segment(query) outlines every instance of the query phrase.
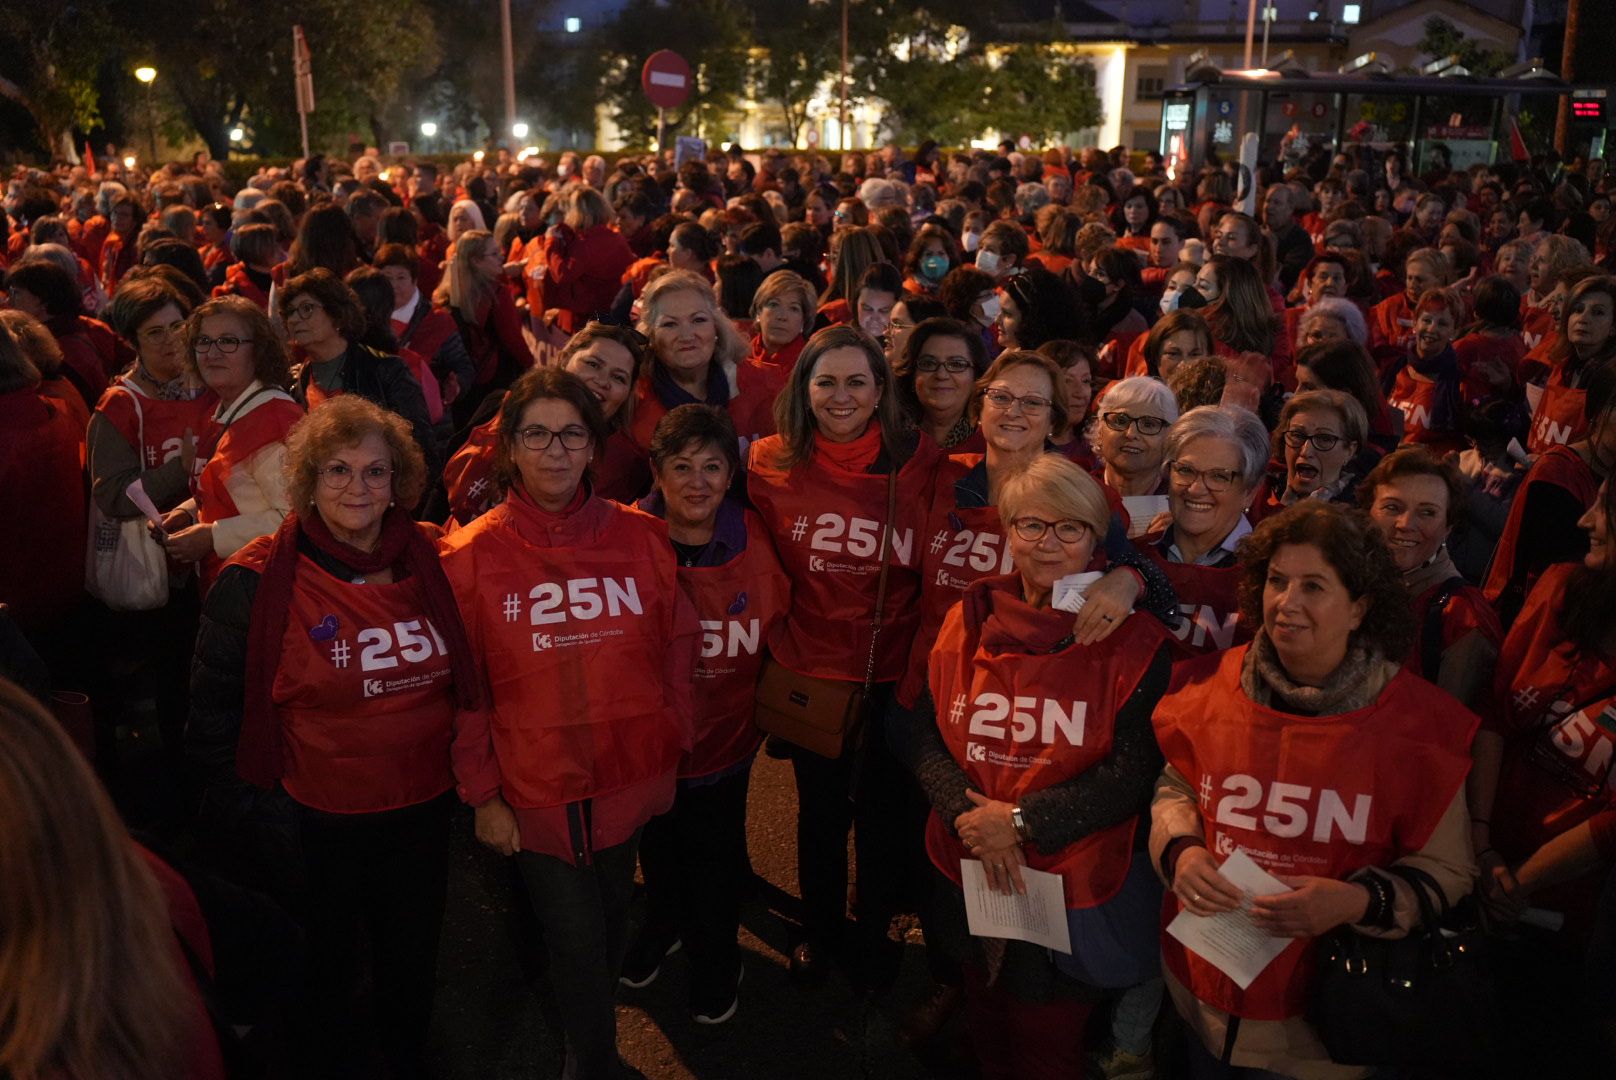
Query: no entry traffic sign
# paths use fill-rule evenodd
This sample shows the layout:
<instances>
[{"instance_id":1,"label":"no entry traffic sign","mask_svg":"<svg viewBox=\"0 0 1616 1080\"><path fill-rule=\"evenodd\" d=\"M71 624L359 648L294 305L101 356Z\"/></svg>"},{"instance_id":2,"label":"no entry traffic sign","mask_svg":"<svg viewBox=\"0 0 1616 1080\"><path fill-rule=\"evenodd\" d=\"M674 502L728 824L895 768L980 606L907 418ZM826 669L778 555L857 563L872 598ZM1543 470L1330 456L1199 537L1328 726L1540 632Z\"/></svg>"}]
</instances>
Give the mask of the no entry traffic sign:
<instances>
[{"instance_id":1,"label":"no entry traffic sign","mask_svg":"<svg viewBox=\"0 0 1616 1080\"><path fill-rule=\"evenodd\" d=\"M684 103L690 94L692 78L689 64L678 54L670 50L659 50L647 58L642 70L642 87L650 102L660 109L675 109Z\"/></svg>"}]
</instances>

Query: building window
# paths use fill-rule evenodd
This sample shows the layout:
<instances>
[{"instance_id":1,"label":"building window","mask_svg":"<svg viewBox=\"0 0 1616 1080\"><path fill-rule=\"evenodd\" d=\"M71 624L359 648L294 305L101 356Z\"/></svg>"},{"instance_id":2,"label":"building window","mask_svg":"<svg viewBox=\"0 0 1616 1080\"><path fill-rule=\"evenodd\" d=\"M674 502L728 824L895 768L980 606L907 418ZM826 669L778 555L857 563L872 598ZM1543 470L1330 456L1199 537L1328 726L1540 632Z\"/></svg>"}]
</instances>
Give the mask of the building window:
<instances>
[{"instance_id":1,"label":"building window","mask_svg":"<svg viewBox=\"0 0 1616 1080\"><path fill-rule=\"evenodd\" d=\"M1344 5L1342 11L1342 22L1349 25L1355 25L1360 22L1361 14L1361 4L1350 3Z\"/></svg>"},{"instance_id":2,"label":"building window","mask_svg":"<svg viewBox=\"0 0 1616 1080\"><path fill-rule=\"evenodd\" d=\"M565 20L565 31L570 34L581 32L581 19L578 17L567 17Z\"/></svg>"},{"instance_id":3,"label":"building window","mask_svg":"<svg viewBox=\"0 0 1616 1080\"><path fill-rule=\"evenodd\" d=\"M1141 69L1136 76L1136 87L1135 94L1136 100L1159 100L1163 96L1166 80L1165 69Z\"/></svg>"}]
</instances>

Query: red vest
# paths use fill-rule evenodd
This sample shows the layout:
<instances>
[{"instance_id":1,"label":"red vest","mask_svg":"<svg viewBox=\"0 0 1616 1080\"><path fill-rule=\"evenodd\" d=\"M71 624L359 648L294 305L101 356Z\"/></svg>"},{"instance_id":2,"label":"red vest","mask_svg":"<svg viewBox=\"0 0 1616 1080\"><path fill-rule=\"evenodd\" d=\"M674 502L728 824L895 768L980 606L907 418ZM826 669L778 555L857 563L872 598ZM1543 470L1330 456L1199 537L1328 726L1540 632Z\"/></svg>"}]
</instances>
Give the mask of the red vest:
<instances>
[{"instance_id":1,"label":"red vest","mask_svg":"<svg viewBox=\"0 0 1616 1080\"><path fill-rule=\"evenodd\" d=\"M1087 646L1068 644L1056 651L1015 641L1016 628L1004 626L1006 619L1032 627L1034 636L1059 640L1074 622L1071 612L1031 608L1019 597L1020 578L1011 576L980 581L967 589L964 601L950 609L929 660L929 680L943 740L975 789L995 800L1015 803L1028 793L1072 779L1104 761L1110 754L1116 713L1142 679L1166 637L1159 623L1147 614L1132 614L1106 640ZM1137 818L1091 834L1053 853L1026 847L1029 867L1062 875L1068 908L1092 908L1116 896L1128 873ZM933 810L927 823L926 846L935 867L959 884L961 860L970 854Z\"/></svg>"},{"instance_id":2,"label":"red vest","mask_svg":"<svg viewBox=\"0 0 1616 1080\"><path fill-rule=\"evenodd\" d=\"M1588 428L1585 412L1586 390L1570 387L1566 381L1564 363L1552 369L1537 406L1533 413L1528 443L1528 451L1533 454L1541 454L1553 445L1567 445L1586 437Z\"/></svg>"},{"instance_id":3,"label":"red vest","mask_svg":"<svg viewBox=\"0 0 1616 1080\"><path fill-rule=\"evenodd\" d=\"M282 720L285 791L300 803L331 813L365 813L417 805L453 787L449 750L456 707L446 643L425 616L421 589L413 579L391 584L356 584L335 578L306 556L301 556L272 692ZM230 560L261 571L271 540L263 536Z\"/></svg>"},{"instance_id":4,"label":"red vest","mask_svg":"<svg viewBox=\"0 0 1616 1080\"><path fill-rule=\"evenodd\" d=\"M1443 608L1440 620L1440 650L1444 651L1473 631L1477 631L1496 648L1503 641L1503 631L1498 616L1480 589L1470 585L1465 585L1452 593ZM1407 664L1410 671L1427 679L1433 678L1433 674L1423 671L1426 620L1429 611L1443 585L1438 582L1415 599L1411 615L1417 632L1416 641Z\"/></svg>"},{"instance_id":5,"label":"red vest","mask_svg":"<svg viewBox=\"0 0 1616 1080\"><path fill-rule=\"evenodd\" d=\"M187 428L200 440L206 433L218 398L209 390L188 401L154 399L130 384L121 376L101 396L95 407L140 455L142 470L156 469L179 455Z\"/></svg>"},{"instance_id":6,"label":"red vest","mask_svg":"<svg viewBox=\"0 0 1616 1080\"><path fill-rule=\"evenodd\" d=\"M1251 640L1252 630L1239 622L1238 586L1244 571L1239 565L1221 568L1169 561L1157 548L1162 534L1151 534L1134 541L1135 546L1154 561L1171 583L1178 597L1181 617L1178 627L1172 631L1175 655L1180 659L1226 650Z\"/></svg>"},{"instance_id":7,"label":"red vest","mask_svg":"<svg viewBox=\"0 0 1616 1080\"><path fill-rule=\"evenodd\" d=\"M1385 370L1390 363L1406 354L1413 337L1412 331L1414 319L1406 293L1399 293L1375 305L1369 311L1371 350L1381 370Z\"/></svg>"},{"instance_id":8,"label":"red vest","mask_svg":"<svg viewBox=\"0 0 1616 1080\"><path fill-rule=\"evenodd\" d=\"M794 591L788 618L777 627L769 642L772 655L793 671L826 678L862 681L869 653L887 489L886 475L845 472L816 454L807 464L785 472L772 464L780 447L778 435L752 445L748 471L748 493L771 534ZM877 682L901 677L917 623L919 590L917 532L924 520L941 451L922 439L915 452L898 474L896 516L890 531L888 585L875 676Z\"/></svg>"},{"instance_id":9,"label":"red vest","mask_svg":"<svg viewBox=\"0 0 1616 1080\"><path fill-rule=\"evenodd\" d=\"M1455 432L1439 432L1431 429L1433 411L1439 386L1435 381L1416 378L1410 366L1406 366L1397 374L1388 402L1404 415L1403 443L1424 446L1438 456L1462 447L1462 436Z\"/></svg>"},{"instance_id":10,"label":"red vest","mask_svg":"<svg viewBox=\"0 0 1616 1080\"><path fill-rule=\"evenodd\" d=\"M1562 445L1553 445L1537 458L1528 471L1511 503L1510 510L1487 572L1483 592L1489 602L1498 603L1518 573L1517 547L1524 519L1528 489L1537 484L1555 485L1569 490L1585 509L1592 504L1597 494L1598 482L1589 466L1573 451ZM1524 581L1522 586L1529 591L1535 582Z\"/></svg>"},{"instance_id":11,"label":"red vest","mask_svg":"<svg viewBox=\"0 0 1616 1080\"><path fill-rule=\"evenodd\" d=\"M1612 763L1616 758L1616 664L1611 657L1579 655L1565 636L1557 617L1578 564L1558 564L1545 571L1512 628L1499 657L1494 703L1497 726L1510 736L1491 819L1493 841L1511 863L1524 859L1545 843L1613 805ZM1560 902L1543 899L1543 906L1560 909Z\"/></svg>"},{"instance_id":12,"label":"red vest","mask_svg":"<svg viewBox=\"0 0 1616 1080\"><path fill-rule=\"evenodd\" d=\"M1154 723L1165 759L1199 792L1206 843L1219 862L1239 847L1272 874L1342 878L1363 867L1382 865L1424 847L1461 785L1470 765L1468 750L1478 719L1450 696L1404 670L1394 677L1370 707L1337 716L1313 718L1281 713L1250 701L1239 685L1247 645L1217 655L1198 658L1176 668L1173 687L1156 708ZM1312 941L1296 939L1245 990L1165 933L1161 941L1166 967L1200 1000L1226 1012L1253 1020L1279 1020L1304 1014L1312 967ZM1164 927L1180 912L1180 901L1169 891L1164 899Z\"/></svg>"},{"instance_id":13,"label":"red vest","mask_svg":"<svg viewBox=\"0 0 1616 1080\"><path fill-rule=\"evenodd\" d=\"M1535 348L1556 328L1556 322L1551 310L1545 306L1540 307L1532 305L1523 297L1521 307L1521 339L1528 350Z\"/></svg>"},{"instance_id":14,"label":"red vest","mask_svg":"<svg viewBox=\"0 0 1616 1080\"><path fill-rule=\"evenodd\" d=\"M303 408L281 391L271 391L271 397L223 426L211 418L197 448L197 474L190 483L197 505L197 523L210 523L237 516L239 511L228 488L228 480L234 468L268 445L283 441L291 427L305 415ZM220 564L215 556L209 555L200 566L202 581L208 585L216 577Z\"/></svg>"},{"instance_id":15,"label":"red vest","mask_svg":"<svg viewBox=\"0 0 1616 1080\"><path fill-rule=\"evenodd\" d=\"M506 801L518 808L551 807L607 794L672 773L688 744L688 730L661 677L665 647L673 637L677 596L676 567L665 524L639 511L596 499L607 520L595 543L588 546L536 546L520 535L513 510L503 503L447 539L443 560L474 647L479 652L491 696L490 732Z\"/></svg>"},{"instance_id":16,"label":"red vest","mask_svg":"<svg viewBox=\"0 0 1616 1080\"><path fill-rule=\"evenodd\" d=\"M223 284L216 286L211 294L215 297L230 295L238 295L248 299L267 312L269 301L268 291L258 287L247 274L245 265L239 261L232 264L227 268Z\"/></svg>"},{"instance_id":17,"label":"red vest","mask_svg":"<svg viewBox=\"0 0 1616 1080\"><path fill-rule=\"evenodd\" d=\"M499 413L472 429L466 440L449 459L444 468L443 479L452 516L462 525L466 525L489 510L494 503L496 488L493 472L499 435Z\"/></svg>"},{"instance_id":18,"label":"red vest","mask_svg":"<svg viewBox=\"0 0 1616 1080\"><path fill-rule=\"evenodd\" d=\"M741 555L719 567L679 567L678 583L695 607L703 633L693 683L695 729L693 746L680 765L680 777L699 777L723 770L744 760L755 751L762 738L753 721L757 682L764 658L762 646L789 606L790 586L759 516L746 512L747 547Z\"/></svg>"},{"instance_id":19,"label":"red vest","mask_svg":"<svg viewBox=\"0 0 1616 1080\"><path fill-rule=\"evenodd\" d=\"M749 444L765 436L773 434L775 429L772 412L774 399L780 388L780 376L757 365L742 361L736 369L736 393L727 403L721 403L729 414L739 436L740 450L744 457ZM649 453L651 439L657 425L669 410L654 393L649 372L636 383L633 419L628 432L634 443L642 452Z\"/></svg>"},{"instance_id":20,"label":"red vest","mask_svg":"<svg viewBox=\"0 0 1616 1080\"><path fill-rule=\"evenodd\" d=\"M955 505L954 484L981 460L982 454L953 454L942 462L937 470L930 514L920 535L920 604L918 625L910 651L908 668L897 690L899 702L911 708L928 679L928 659L948 611L972 583L983 578L1011 574L1014 565L997 506L961 508Z\"/></svg>"}]
</instances>

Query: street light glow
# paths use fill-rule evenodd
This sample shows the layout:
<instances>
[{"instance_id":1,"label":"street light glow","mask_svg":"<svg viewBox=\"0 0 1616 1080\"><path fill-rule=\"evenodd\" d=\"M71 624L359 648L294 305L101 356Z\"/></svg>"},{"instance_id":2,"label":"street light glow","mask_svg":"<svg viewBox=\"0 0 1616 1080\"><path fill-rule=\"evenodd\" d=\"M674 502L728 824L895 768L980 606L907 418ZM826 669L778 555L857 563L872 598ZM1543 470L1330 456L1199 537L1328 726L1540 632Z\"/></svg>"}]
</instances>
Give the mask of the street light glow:
<instances>
[{"instance_id":1,"label":"street light glow","mask_svg":"<svg viewBox=\"0 0 1616 1080\"><path fill-rule=\"evenodd\" d=\"M138 67L134 70L135 77L141 82L148 85L152 83L157 76L157 70L150 65Z\"/></svg>"},{"instance_id":2,"label":"street light glow","mask_svg":"<svg viewBox=\"0 0 1616 1080\"><path fill-rule=\"evenodd\" d=\"M229 133L230 140L234 142L239 142L244 139L245 133L242 127L238 126L232 128Z\"/></svg>"},{"instance_id":3,"label":"street light glow","mask_svg":"<svg viewBox=\"0 0 1616 1080\"><path fill-rule=\"evenodd\" d=\"M565 20L565 29L567 33L572 34L581 32L581 19L578 17L567 17Z\"/></svg>"},{"instance_id":4,"label":"street light glow","mask_svg":"<svg viewBox=\"0 0 1616 1080\"><path fill-rule=\"evenodd\" d=\"M133 155L128 155L123 158L123 164L126 169L132 169L136 166L137 158Z\"/></svg>"},{"instance_id":5,"label":"street light glow","mask_svg":"<svg viewBox=\"0 0 1616 1080\"><path fill-rule=\"evenodd\" d=\"M485 152L481 150L476 150L472 155L474 162L481 164L485 158Z\"/></svg>"},{"instance_id":6,"label":"street light glow","mask_svg":"<svg viewBox=\"0 0 1616 1080\"><path fill-rule=\"evenodd\" d=\"M420 124L420 130L422 135L427 138L434 137L437 133L438 127L435 122L427 121Z\"/></svg>"},{"instance_id":7,"label":"street light glow","mask_svg":"<svg viewBox=\"0 0 1616 1080\"><path fill-rule=\"evenodd\" d=\"M529 132L529 126L527 123L518 121L512 125L512 133L515 138L520 139L525 139Z\"/></svg>"}]
</instances>

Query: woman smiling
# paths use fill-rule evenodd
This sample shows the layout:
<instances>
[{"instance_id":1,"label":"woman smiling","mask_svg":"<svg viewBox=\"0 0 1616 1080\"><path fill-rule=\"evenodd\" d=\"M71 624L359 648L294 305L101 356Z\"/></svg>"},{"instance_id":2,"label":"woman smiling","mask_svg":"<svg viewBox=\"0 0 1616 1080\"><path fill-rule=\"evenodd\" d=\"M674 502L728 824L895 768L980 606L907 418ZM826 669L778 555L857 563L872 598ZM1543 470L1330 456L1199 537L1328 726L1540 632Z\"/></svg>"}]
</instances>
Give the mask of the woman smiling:
<instances>
[{"instance_id":1,"label":"woman smiling","mask_svg":"<svg viewBox=\"0 0 1616 1080\"><path fill-rule=\"evenodd\" d=\"M905 412L916 428L942 448L966 452L982 448L971 406L974 385L986 363L981 336L956 320L933 317L916 326L908 338L897 377L897 391Z\"/></svg>"}]
</instances>

